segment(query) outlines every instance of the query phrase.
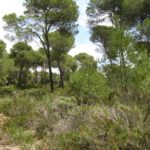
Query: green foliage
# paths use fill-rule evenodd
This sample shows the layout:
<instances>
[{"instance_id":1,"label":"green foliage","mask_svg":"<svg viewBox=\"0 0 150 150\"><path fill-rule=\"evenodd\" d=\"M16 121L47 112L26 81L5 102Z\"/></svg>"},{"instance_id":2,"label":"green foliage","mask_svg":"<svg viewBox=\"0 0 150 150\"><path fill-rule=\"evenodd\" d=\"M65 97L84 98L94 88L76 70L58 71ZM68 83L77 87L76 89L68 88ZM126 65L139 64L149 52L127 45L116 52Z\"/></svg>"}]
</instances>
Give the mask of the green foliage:
<instances>
[{"instance_id":1,"label":"green foliage","mask_svg":"<svg viewBox=\"0 0 150 150\"><path fill-rule=\"evenodd\" d=\"M52 93L54 89L53 80L51 52L50 49L55 45L54 43L51 45L49 34L53 29L57 29L62 32L62 31L69 32L73 34L77 34L77 26L76 22L78 18L78 6L77 6L75 1L71 0L66 0L60 1L56 0L52 1L43 0L38 1L32 0L26 0L24 3L25 9L24 16L17 17L16 14L12 14L6 15L3 18L6 24L5 27L6 31L10 32L15 35L13 36L20 39L20 38L25 41L32 41L34 37L38 38L47 57L48 63L49 75L49 79L51 90ZM73 39L72 37L71 42L74 41L74 37ZM65 42L61 43L62 44L67 43ZM59 38L58 35L57 33L57 38ZM69 46L70 44L70 39L69 41ZM54 41L54 39L51 40Z\"/></svg>"},{"instance_id":2,"label":"green foliage","mask_svg":"<svg viewBox=\"0 0 150 150\"><path fill-rule=\"evenodd\" d=\"M97 18L95 17L99 18L99 16L103 16L106 13L108 13L111 19L111 20L115 26L126 25L132 26L136 24L136 26L139 22L143 22L144 18L145 20L149 14L148 8L150 5L149 1L147 0L136 0L138 1L130 0L94 0L90 0L90 2L87 9L87 14L90 18L89 22L90 24L94 24L98 21L93 19ZM102 21L104 20L99 20Z\"/></svg>"},{"instance_id":3,"label":"green foliage","mask_svg":"<svg viewBox=\"0 0 150 150\"><path fill-rule=\"evenodd\" d=\"M46 64L47 62L46 57L44 53L42 52L45 51L41 48L36 51L32 52L33 53L32 58L33 56L32 61L32 67L36 69L36 68L40 66L43 67L45 67L43 66L48 64Z\"/></svg>"},{"instance_id":4,"label":"green foliage","mask_svg":"<svg viewBox=\"0 0 150 150\"><path fill-rule=\"evenodd\" d=\"M27 143L28 144L32 144L33 142L33 138L31 134L29 133L25 133L25 132L22 128L18 128L17 126L10 124L11 125L5 128L7 129L5 129L7 134L11 137L12 143L19 144L17 143L22 144Z\"/></svg>"},{"instance_id":5,"label":"green foliage","mask_svg":"<svg viewBox=\"0 0 150 150\"><path fill-rule=\"evenodd\" d=\"M142 25L139 26L139 29L142 35L146 37L146 40L149 41L150 39L150 19L148 18L144 20Z\"/></svg>"},{"instance_id":6,"label":"green foliage","mask_svg":"<svg viewBox=\"0 0 150 150\"><path fill-rule=\"evenodd\" d=\"M79 98L79 103L91 103L91 104L95 102L96 101L107 102L110 91L109 87L107 85L106 80L103 74L91 69L92 70L82 70L75 73L71 76L70 83L70 89L76 96L78 100Z\"/></svg>"},{"instance_id":7,"label":"green foliage","mask_svg":"<svg viewBox=\"0 0 150 150\"><path fill-rule=\"evenodd\" d=\"M6 53L6 43L5 45L4 41L0 40L0 58L4 57L4 56Z\"/></svg>"},{"instance_id":8,"label":"green foliage","mask_svg":"<svg viewBox=\"0 0 150 150\"><path fill-rule=\"evenodd\" d=\"M95 62L94 57L89 55L85 53L80 53L74 57L77 61L79 63L78 67L79 65L79 68L84 69L92 68L96 70L97 66L96 61Z\"/></svg>"},{"instance_id":9,"label":"green foliage","mask_svg":"<svg viewBox=\"0 0 150 150\"><path fill-rule=\"evenodd\" d=\"M33 0L26 0L24 6L25 4L26 10L26 12L25 13L31 16L31 17L34 16L38 17L36 18L37 20L45 17L48 18L47 23L56 26L62 26L62 28L65 24L66 26L73 22L77 20L78 16L78 14L77 7L75 2L71 0L57 1L46 1L48 0L40 1L36 1L36 2ZM59 9L59 11L56 11L56 9ZM49 9L49 8L53 8L54 9ZM69 14L71 15L68 15Z\"/></svg>"},{"instance_id":10,"label":"green foliage","mask_svg":"<svg viewBox=\"0 0 150 150\"><path fill-rule=\"evenodd\" d=\"M19 40L19 42L13 45L10 55L6 53L6 44L0 39L0 134L2 141L6 138L11 143L20 145L22 149L51 150L146 150L150 149L150 119L149 115L150 111L150 58L148 57L149 51L149 27L150 23L149 18L149 8L150 4L149 0L90 0L87 10L87 14L89 18L89 24L91 32L91 40L103 49L104 55L104 60L102 65L96 62L93 57L85 53L81 53L73 57L67 54L69 50L73 47L75 40L74 36L77 32L78 7L74 0L25 0L24 5L26 9L24 15L19 17L14 14L5 15L3 18L6 24L4 29L12 34L8 35L9 40ZM35 38L38 38L43 47L35 51L26 42L31 41ZM114 26L111 27L100 26L99 23L104 21L107 14ZM47 85L49 81L52 93L54 88L61 87L65 89L58 89L52 94L49 93ZM60 74L56 74L52 73L52 66L58 67ZM22 88L28 88L24 90L15 88L16 82L16 76L18 79L18 86ZM49 69L49 77L46 70ZM41 72L38 71L41 66ZM64 87L64 80L66 87Z\"/></svg>"},{"instance_id":11,"label":"green foliage","mask_svg":"<svg viewBox=\"0 0 150 150\"><path fill-rule=\"evenodd\" d=\"M3 114L4 112L7 116L14 117L22 116L26 115L31 112L33 107L33 103L32 100L28 100L26 96L26 98L21 98L17 97L23 95L21 94L18 95L16 92L16 96L14 96L12 100L7 102L6 101L6 105L4 102L4 107L0 108L3 110ZM14 93L15 95L15 92Z\"/></svg>"},{"instance_id":12,"label":"green foliage","mask_svg":"<svg viewBox=\"0 0 150 150\"><path fill-rule=\"evenodd\" d=\"M15 89L16 90L14 86L0 86L0 96L3 96L1 97L6 96L12 96L13 94L14 91L15 93Z\"/></svg>"},{"instance_id":13,"label":"green foliage","mask_svg":"<svg viewBox=\"0 0 150 150\"><path fill-rule=\"evenodd\" d=\"M99 44L100 41L101 43L106 50L107 50L108 45L107 44L109 40L111 33L114 29L113 27L99 26L95 26L94 28L93 26L91 37L90 37L92 42Z\"/></svg>"},{"instance_id":14,"label":"green foliage","mask_svg":"<svg viewBox=\"0 0 150 150\"><path fill-rule=\"evenodd\" d=\"M8 84L8 80L7 79L10 73L13 72L14 68L14 63L13 59L12 59L5 57L3 58L1 58L0 61L0 85L4 85Z\"/></svg>"},{"instance_id":15,"label":"green foliage","mask_svg":"<svg viewBox=\"0 0 150 150\"><path fill-rule=\"evenodd\" d=\"M55 52L56 51L58 54L59 55L63 54L61 53L66 53L73 47L74 43L75 40L73 35L71 33L67 33L67 32L62 30L58 30L58 31L53 32L49 34L49 38L50 40L51 46Z\"/></svg>"},{"instance_id":16,"label":"green foliage","mask_svg":"<svg viewBox=\"0 0 150 150\"><path fill-rule=\"evenodd\" d=\"M10 75L8 74L14 70L14 61L8 57L6 50L6 45L1 39L0 42L0 85L4 85L8 84L8 82L7 77Z\"/></svg>"},{"instance_id":17,"label":"green foliage","mask_svg":"<svg viewBox=\"0 0 150 150\"><path fill-rule=\"evenodd\" d=\"M23 42L18 42L20 43L16 43L15 46L14 44L11 50L11 56L14 60L16 64L16 66L26 65L30 65L29 62L32 57L30 51L31 53L32 49L30 46Z\"/></svg>"},{"instance_id":18,"label":"green foliage","mask_svg":"<svg viewBox=\"0 0 150 150\"><path fill-rule=\"evenodd\" d=\"M26 21L24 16L19 16L19 17L14 13L10 13L12 14L8 14L3 17L3 21L7 24L4 27L4 31L5 29L8 33L9 31L9 34L7 34L6 38L11 41L15 41L17 39L19 41L28 41L30 42L32 38L31 37L29 34L29 31L25 28L26 26Z\"/></svg>"},{"instance_id":19,"label":"green foliage","mask_svg":"<svg viewBox=\"0 0 150 150\"><path fill-rule=\"evenodd\" d=\"M71 121L72 123L71 125L76 123L77 126L71 126L71 131L69 127L70 125L71 124L67 124L68 126L67 131L63 132L57 132L59 133L52 135L54 136L46 136L45 141L41 147L49 149L50 148L53 150L66 150L64 149L73 150L98 150L103 149L101 150L112 149L139 149L143 148L147 149L148 147L149 141L145 142L145 146L142 145L141 140L145 137L145 133L143 132L144 126L143 118L142 113L137 107L131 107L123 105L115 105L117 106L111 108L103 106L85 106L80 106L80 112L82 115L77 114ZM71 112L72 118L74 114L75 115L72 110ZM77 111L77 109L75 109L75 114ZM78 123L76 121L80 120ZM63 123L63 121L60 122Z\"/></svg>"},{"instance_id":20,"label":"green foliage","mask_svg":"<svg viewBox=\"0 0 150 150\"><path fill-rule=\"evenodd\" d=\"M14 44L12 48L11 47L11 52L10 57L14 59L15 65L15 66L19 67L18 76L18 86L22 88L24 85L25 87L27 83L26 80L27 76L26 74L33 63L34 59L34 53L32 49L32 47L30 47L27 43L23 42L17 42L19 43ZM24 73L24 69L26 66L26 70Z\"/></svg>"},{"instance_id":21,"label":"green foliage","mask_svg":"<svg viewBox=\"0 0 150 150\"><path fill-rule=\"evenodd\" d=\"M147 47L144 41L142 46L137 45L135 41L131 35L122 27L115 28L109 27L97 26L93 28L92 29L92 33L91 40L96 43L100 44L100 42L102 42L103 50L105 54L105 61L102 67L104 70L108 83L111 87L113 92L111 94L109 98L112 99L113 96L117 100L121 99L124 101L128 102L132 100L134 101L138 101L139 100L139 96L135 96L140 94L139 93L138 87L143 84L140 84L140 74L144 73L144 67L144 66L148 69L145 70L149 70L149 65L147 64L149 60L147 56L146 50L148 51L148 45ZM139 75L136 71L138 65L145 62L146 63L145 65L140 67L139 68L141 69ZM144 76L144 74L143 78L144 80L146 74L150 74L146 71ZM148 88L144 88L146 92ZM148 79L147 82L149 83ZM116 97L121 97L119 98Z\"/></svg>"},{"instance_id":22,"label":"green foliage","mask_svg":"<svg viewBox=\"0 0 150 150\"><path fill-rule=\"evenodd\" d=\"M52 54L52 59L54 64L55 62L55 64L58 68L59 69L60 77L59 87L64 88L64 78L65 72L64 67L65 57L66 59L65 55L67 55L67 52L73 47L75 40L73 34L70 33L63 30L58 30L49 34L49 38L51 45L52 49L53 47Z\"/></svg>"},{"instance_id":23,"label":"green foliage","mask_svg":"<svg viewBox=\"0 0 150 150\"><path fill-rule=\"evenodd\" d=\"M95 105L78 105L78 101L73 97L57 97L56 94L49 96L43 96L39 101L35 96L31 96L32 90L30 92L29 90L25 92L21 91L17 92L11 100L9 96L0 101L0 112L9 115L10 118L3 128L3 133L9 136L11 142L20 144L25 148L32 149L34 146L37 149L66 150L82 150L119 149L149 149L149 119L145 119L145 109L141 109L140 105L136 105L132 102L130 106L123 104L115 103L112 107L105 105L93 104ZM35 146L33 142L37 143L37 139L40 139L40 143ZM31 132L34 131L34 134Z\"/></svg>"},{"instance_id":24,"label":"green foliage","mask_svg":"<svg viewBox=\"0 0 150 150\"><path fill-rule=\"evenodd\" d=\"M63 67L65 71L65 73L64 77L65 81L69 81L70 79L70 75L74 72L76 71L78 66L77 67L76 59L73 57L69 55L64 55L64 58Z\"/></svg>"}]
</instances>

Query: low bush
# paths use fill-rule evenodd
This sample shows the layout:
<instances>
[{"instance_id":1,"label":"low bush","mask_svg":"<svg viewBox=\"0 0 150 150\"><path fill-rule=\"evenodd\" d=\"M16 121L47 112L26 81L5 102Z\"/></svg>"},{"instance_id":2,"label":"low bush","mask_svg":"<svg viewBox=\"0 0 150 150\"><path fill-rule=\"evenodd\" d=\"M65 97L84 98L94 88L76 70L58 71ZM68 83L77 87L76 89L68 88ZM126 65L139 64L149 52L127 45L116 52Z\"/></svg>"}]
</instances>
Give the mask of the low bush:
<instances>
[{"instance_id":1,"label":"low bush","mask_svg":"<svg viewBox=\"0 0 150 150\"><path fill-rule=\"evenodd\" d=\"M149 141L150 137L149 116L147 115L148 111L143 111L139 105L134 104L130 106L126 104L115 103L111 106L106 105L101 103L97 103L90 105L78 105L79 101L74 97L60 96L53 95L47 96L49 95L42 96L42 100L36 100L36 97L32 96L23 92L18 92L10 99L10 97L0 100L0 113L6 114L10 118L1 130L8 138L13 143L21 144L22 149L31 150L29 149L44 150L108 150L112 149L117 150L148 150L150 147L150 143ZM30 133L34 130L34 134Z\"/></svg>"},{"instance_id":2,"label":"low bush","mask_svg":"<svg viewBox=\"0 0 150 150\"><path fill-rule=\"evenodd\" d=\"M28 144L32 144L33 142L33 138L32 134L31 134L27 132L25 132L25 130L20 127L19 129L18 126L13 125L9 125L11 126L7 126L5 129L5 133L6 132L8 136L9 134L9 137L12 143L19 144L24 144L24 143Z\"/></svg>"},{"instance_id":3,"label":"low bush","mask_svg":"<svg viewBox=\"0 0 150 150\"><path fill-rule=\"evenodd\" d=\"M106 81L104 75L98 72L91 70L82 70L77 72L76 72L71 76L70 83L70 90L72 93L72 95L75 95L78 100L79 104L93 104L97 102L101 102L106 103L108 102L108 98L110 93L110 90L106 83Z\"/></svg>"},{"instance_id":4,"label":"low bush","mask_svg":"<svg viewBox=\"0 0 150 150\"><path fill-rule=\"evenodd\" d=\"M14 86L0 86L0 97L8 96L12 96L13 94L16 90Z\"/></svg>"},{"instance_id":5,"label":"low bush","mask_svg":"<svg viewBox=\"0 0 150 150\"><path fill-rule=\"evenodd\" d=\"M127 150L125 149L131 150L136 149L134 150L142 149L146 150L150 148L149 141L148 142L149 135L145 133L145 129L144 125L142 112L138 108L134 108L127 106L117 105L114 107L110 108L106 106L85 106L85 109L81 106L80 110L82 110L82 115L76 116L75 120L71 120L71 124L68 124L67 130L65 130L56 134L52 134L45 136L45 141L42 146L44 150L72 150L108 150L112 149L121 150ZM83 121L79 121L76 127L71 125L81 117ZM58 125L55 122L54 126ZM71 117L72 118L74 113L73 112ZM62 128L63 126L65 124L62 124Z\"/></svg>"}]
</instances>

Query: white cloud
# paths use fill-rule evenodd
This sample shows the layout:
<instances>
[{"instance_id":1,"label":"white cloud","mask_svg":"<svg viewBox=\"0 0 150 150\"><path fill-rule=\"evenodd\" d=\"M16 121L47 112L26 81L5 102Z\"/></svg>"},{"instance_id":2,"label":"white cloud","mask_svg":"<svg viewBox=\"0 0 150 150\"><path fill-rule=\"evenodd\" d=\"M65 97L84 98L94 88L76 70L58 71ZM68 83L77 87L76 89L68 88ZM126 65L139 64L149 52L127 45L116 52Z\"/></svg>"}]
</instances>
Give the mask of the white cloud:
<instances>
[{"instance_id":1,"label":"white cloud","mask_svg":"<svg viewBox=\"0 0 150 150\"><path fill-rule=\"evenodd\" d=\"M4 35L7 33L3 30L4 22L2 21L2 17L7 14L15 12L18 16L19 15L23 14L24 8L22 5L24 1L25 0L3 0L5 1L1 2L0 9L0 34L0 39L3 39L7 44L7 49L10 49L11 47L14 43L10 42L4 38ZM76 43L77 46L70 51L69 54L73 55L73 56L79 53L84 52L89 54L90 55L94 56L95 59L97 59L101 57L103 55L100 53L98 53L95 51L96 47L95 45L88 41L84 41L80 44ZM87 19L86 10L89 0L76 0L77 4L78 5L80 10L80 14L78 22L81 26L83 26L86 31L88 30L87 25L86 27ZM32 46L37 49L39 45L36 44L38 43L32 43Z\"/></svg>"},{"instance_id":2,"label":"white cloud","mask_svg":"<svg viewBox=\"0 0 150 150\"><path fill-rule=\"evenodd\" d=\"M87 16L85 15L83 15L79 17L78 22L79 25L85 28L85 30L89 30L87 28Z\"/></svg>"},{"instance_id":3,"label":"white cloud","mask_svg":"<svg viewBox=\"0 0 150 150\"><path fill-rule=\"evenodd\" d=\"M91 43L87 43L89 44L79 44L74 47L76 48L74 48L71 50L70 50L69 54L73 56L74 56L80 53L86 53L94 57L95 60L101 59L102 55L102 53L96 51L97 47L97 46Z\"/></svg>"},{"instance_id":4,"label":"white cloud","mask_svg":"<svg viewBox=\"0 0 150 150\"><path fill-rule=\"evenodd\" d=\"M76 0L77 4L79 7L80 16L79 16L78 20L78 24L83 27L88 31L87 22L88 24L88 16L86 14L86 9L88 5L89 0ZM108 14L104 14L106 15L102 15L104 16L100 18L103 19L104 19L103 22L98 23L98 25L109 26L113 26L113 24L112 24Z\"/></svg>"},{"instance_id":5,"label":"white cloud","mask_svg":"<svg viewBox=\"0 0 150 150\"><path fill-rule=\"evenodd\" d=\"M89 1L90 0L76 0L77 4L79 7L79 11L80 15L78 19L78 24L82 26L87 30L86 23L87 25L87 18L86 11L87 5Z\"/></svg>"},{"instance_id":6,"label":"white cloud","mask_svg":"<svg viewBox=\"0 0 150 150\"><path fill-rule=\"evenodd\" d=\"M0 39L4 40L7 44L7 49L11 49L9 48L11 47L13 43L6 40L4 36L5 36L6 33L3 29L4 23L2 19L4 15L12 13L14 13L14 12L18 15L24 14L23 13L24 9L22 5L24 0L3 0L5 1L1 2L0 9L0 34L1 32L0 37Z\"/></svg>"},{"instance_id":7,"label":"white cloud","mask_svg":"<svg viewBox=\"0 0 150 150\"><path fill-rule=\"evenodd\" d=\"M24 10L22 5L23 1L24 0L3 0L5 1L1 2L0 9L0 17L2 17L6 14L10 13L17 12L17 14L22 14Z\"/></svg>"}]
</instances>

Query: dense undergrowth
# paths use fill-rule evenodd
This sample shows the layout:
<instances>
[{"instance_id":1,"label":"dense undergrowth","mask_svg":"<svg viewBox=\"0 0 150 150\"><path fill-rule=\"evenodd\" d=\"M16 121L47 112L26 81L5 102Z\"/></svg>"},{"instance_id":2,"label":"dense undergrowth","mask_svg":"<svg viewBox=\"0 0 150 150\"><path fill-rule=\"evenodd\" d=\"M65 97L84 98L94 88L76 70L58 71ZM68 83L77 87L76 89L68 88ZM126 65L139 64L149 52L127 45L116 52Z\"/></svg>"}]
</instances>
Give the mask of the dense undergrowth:
<instances>
[{"instance_id":1,"label":"dense undergrowth","mask_svg":"<svg viewBox=\"0 0 150 150\"><path fill-rule=\"evenodd\" d=\"M9 143L14 144L21 145L21 149L30 150L28 149L45 150L148 150L150 147L150 119L148 114L148 110L142 108L145 108L139 104L134 102L129 104L127 102L123 103L118 101L114 103L106 103L101 100L94 102L96 103L89 104L89 99L87 103L79 103L79 100L71 95L67 94L67 88L65 93L58 89L57 93L51 94L43 88L43 89L15 90L11 88L3 89L8 92L6 97L5 93L1 95L0 100L0 112L9 118L3 127L0 128L0 136Z\"/></svg>"},{"instance_id":2,"label":"dense undergrowth","mask_svg":"<svg viewBox=\"0 0 150 150\"><path fill-rule=\"evenodd\" d=\"M19 146L21 150L150 150L150 31L150 0L85 0L81 3L77 0L24 0L24 13L20 16L15 13L7 14L3 16L4 28L6 32L6 36L11 42L15 42L9 51L5 42L0 39L0 150L2 145L15 145ZM75 36L81 29L80 19L82 18L83 23L86 19L90 36L90 40L96 44L96 56L94 57L87 54L92 52L93 46L86 42L87 38L85 32L82 32L75 43ZM83 8L86 9L87 18L84 15L78 20L79 15ZM38 50L31 46L33 41L38 44ZM88 31L83 25L82 31ZM71 48L75 50L70 53ZM79 8L83 3L84 7ZM77 43L77 49L74 48ZM71 53L75 55L70 57ZM80 53L82 51L87 53Z\"/></svg>"}]
</instances>

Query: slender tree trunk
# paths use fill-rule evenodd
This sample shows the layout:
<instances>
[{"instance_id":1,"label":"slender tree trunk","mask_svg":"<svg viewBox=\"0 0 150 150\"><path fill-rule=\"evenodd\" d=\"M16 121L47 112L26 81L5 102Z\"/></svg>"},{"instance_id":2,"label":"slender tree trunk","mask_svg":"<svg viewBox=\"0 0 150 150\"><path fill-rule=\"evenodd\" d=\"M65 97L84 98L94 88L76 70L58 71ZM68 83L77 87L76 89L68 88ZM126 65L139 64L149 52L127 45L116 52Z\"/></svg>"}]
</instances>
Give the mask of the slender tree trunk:
<instances>
[{"instance_id":1,"label":"slender tree trunk","mask_svg":"<svg viewBox=\"0 0 150 150\"><path fill-rule=\"evenodd\" d=\"M123 68L122 64L122 60L121 53L119 55L119 59L120 69L119 67L120 73L119 72L120 79L120 83L121 85L120 84L121 87L122 92L124 90L123 77L123 73L122 68Z\"/></svg>"},{"instance_id":2,"label":"slender tree trunk","mask_svg":"<svg viewBox=\"0 0 150 150\"><path fill-rule=\"evenodd\" d=\"M49 79L51 92L52 94L54 92L54 88L53 79L52 75L53 77L52 70L51 59L50 52L48 50L47 60L48 58L48 63L49 75Z\"/></svg>"},{"instance_id":3,"label":"slender tree trunk","mask_svg":"<svg viewBox=\"0 0 150 150\"><path fill-rule=\"evenodd\" d=\"M40 77L41 75L40 80L40 84L43 85L44 75L44 68L45 67L41 66L41 72Z\"/></svg>"},{"instance_id":4,"label":"slender tree trunk","mask_svg":"<svg viewBox=\"0 0 150 150\"><path fill-rule=\"evenodd\" d=\"M59 87L64 88L64 72L61 66L60 62L60 58L58 58L58 67L60 74L60 83Z\"/></svg>"},{"instance_id":5,"label":"slender tree trunk","mask_svg":"<svg viewBox=\"0 0 150 150\"><path fill-rule=\"evenodd\" d=\"M38 74L36 66L34 69L34 74L35 76L34 81L34 85L36 85L37 84L38 86Z\"/></svg>"},{"instance_id":6,"label":"slender tree trunk","mask_svg":"<svg viewBox=\"0 0 150 150\"><path fill-rule=\"evenodd\" d=\"M46 19L45 17L45 32L44 37L45 35L45 40L46 44L45 42L46 46L45 49L47 56L48 62L49 76L49 80L51 93L55 92L54 91L53 75L52 70L52 63L51 65L52 60L51 59L50 48L49 33L50 28L48 29L47 17Z\"/></svg>"},{"instance_id":7,"label":"slender tree trunk","mask_svg":"<svg viewBox=\"0 0 150 150\"><path fill-rule=\"evenodd\" d=\"M125 91L127 92L127 86L128 80L127 75L126 66L125 57L123 52L121 52L121 57L122 67L123 81L123 86Z\"/></svg>"},{"instance_id":8,"label":"slender tree trunk","mask_svg":"<svg viewBox=\"0 0 150 150\"><path fill-rule=\"evenodd\" d=\"M64 72L61 67L60 81L61 88L64 88Z\"/></svg>"},{"instance_id":9,"label":"slender tree trunk","mask_svg":"<svg viewBox=\"0 0 150 150\"><path fill-rule=\"evenodd\" d=\"M111 82L114 90L116 91L117 90L116 87L116 80L111 79ZM111 58L108 60L110 61L111 73L113 73L113 63Z\"/></svg>"},{"instance_id":10,"label":"slender tree trunk","mask_svg":"<svg viewBox=\"0 0 150 150\"><path fill-rule=\"evenodd\" d=\"M22 75L23 69L23 65L21 65L20 68L18 81L18 87L21 87L22 89Z\"/></svg>"},{"instance_id":11,"label":"slender tree trunk","mask_svg":"<svg viewBox=\"0 0 150 150\"><path fill-rule=\"evenodd\" d=\"M41 82L40 80L41 85L45 85L46 87L46 74L45 76L46 71L46 67L45 63L42 67L41 65Z\"/></svg>"},{"instance_id":12,"label":"slender tree trunk","mask_svg":"<svg viewBox=\"0 0 150 150\"><path fill-rule=\"evenodd\" d=\"M124 53L121 51L120 53L121 65L120 63L121 69L121 80L122 88L123 98L126 102L128 99L128 91L127 87L128 81L127 76L126 72L127 74L126 69L126 65Z\"/></svg>"},{"instance_id":13,"label":"slender tree trunk","mask_svg":"<svg viewBox=\"0 0 150 150\"><path fill-rule=\"evenodd\" d=\"M47 83L46 72L46 67L47 69L46 65L44 65L43 72L43 79L45 87Z\"/></svg>"}]
</instances>

